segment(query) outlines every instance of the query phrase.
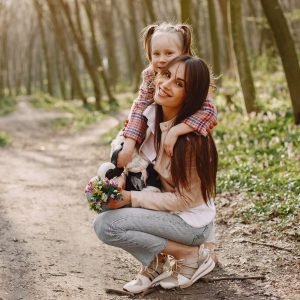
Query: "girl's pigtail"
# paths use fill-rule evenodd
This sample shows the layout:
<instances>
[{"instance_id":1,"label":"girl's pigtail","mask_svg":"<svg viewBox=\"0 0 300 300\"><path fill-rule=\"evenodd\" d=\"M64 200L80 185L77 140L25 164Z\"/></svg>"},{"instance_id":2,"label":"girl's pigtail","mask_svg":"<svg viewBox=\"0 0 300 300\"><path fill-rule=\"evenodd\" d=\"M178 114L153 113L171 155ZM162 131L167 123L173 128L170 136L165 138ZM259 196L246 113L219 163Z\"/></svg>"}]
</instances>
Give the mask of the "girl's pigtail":
<instances>
[{"instance_id":1,"label":"girl's pigtail","mask_svg":"<svg viewBox=\"0 0 300 300\"><path fill-rule=\"evenodd\" d=\"M153 35L155 31L158 26L159 25L151 24L153 25L148 25L148 26L144 28L143 33L144 47L148 60L151 61L151 43L152 35Z\"/></svg>"},{"instance_id":2,"label":"girl's pigtail","mask_svg":"<svg viewBox=\"0 0 300 300\"><path fill-rule=\"evenodd\" d=\"M190 26L186 24L183 24L179 26L180 31L182 32L183 38L183 54L193 55L191 48L192 40L192 30Z\"/></svg>"}]
</instances>

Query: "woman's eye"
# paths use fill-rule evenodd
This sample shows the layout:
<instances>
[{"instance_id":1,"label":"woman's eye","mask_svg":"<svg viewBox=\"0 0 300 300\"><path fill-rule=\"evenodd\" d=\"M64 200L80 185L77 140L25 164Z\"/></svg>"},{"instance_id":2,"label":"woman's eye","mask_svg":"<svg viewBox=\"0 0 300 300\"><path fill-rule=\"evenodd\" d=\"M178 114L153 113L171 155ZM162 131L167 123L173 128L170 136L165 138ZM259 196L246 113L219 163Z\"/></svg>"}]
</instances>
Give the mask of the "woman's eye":
<instances>
[{"instance_id":1,"label":"woman's eye","mask_svg":"<svg viewBox=\"0 0 300 300\"><path fill-rule=\"evenodd\" d=\"M164 78L170 78L170 72L163 72L162 75Z\"/></svg>"},{"instance_id":2,"label":"woman's eye","mask_svg":"<svg viewBox=\"0 0 300 300\"><path fill-rule=\"evenodd\" d=\"M180 87L183 87L183 83L180 81L176 81L176 85Z\"/></svg>"}]
</instances>

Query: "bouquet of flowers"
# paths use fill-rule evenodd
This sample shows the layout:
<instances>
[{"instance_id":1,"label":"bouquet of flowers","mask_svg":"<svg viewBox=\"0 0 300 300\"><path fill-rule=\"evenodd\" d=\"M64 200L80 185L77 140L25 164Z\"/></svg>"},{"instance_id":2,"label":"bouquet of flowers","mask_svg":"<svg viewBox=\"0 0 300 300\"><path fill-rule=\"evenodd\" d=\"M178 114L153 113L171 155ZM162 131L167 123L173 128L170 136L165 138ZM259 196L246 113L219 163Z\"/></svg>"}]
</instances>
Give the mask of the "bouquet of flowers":
<instances>
[{"instance_id":1,"label":"bouquet of flowers","mask_svg":"<svg viewBox=\"0 0 300 300\"><path fill-rule=\"evenodd\" d=\"M123 198L120 192L121 188L118 187L118 182L114 179L108 179L106 178L102 180L100 176L96 176L91 178L89 182L85 188L85 193L87 200L89 203L90 208L98 213L101 213L110 200L119 200Z\"/></svg>"}]
</instances>

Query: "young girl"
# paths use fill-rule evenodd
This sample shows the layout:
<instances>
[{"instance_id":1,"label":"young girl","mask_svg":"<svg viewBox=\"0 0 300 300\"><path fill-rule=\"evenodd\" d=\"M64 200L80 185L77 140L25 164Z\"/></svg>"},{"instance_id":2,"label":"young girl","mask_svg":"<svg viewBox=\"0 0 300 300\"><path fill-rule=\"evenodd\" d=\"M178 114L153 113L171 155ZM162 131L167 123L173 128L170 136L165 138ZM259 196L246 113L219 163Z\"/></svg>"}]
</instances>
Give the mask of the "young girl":
<instances>
[{"instance_id":1,"label":"young girl","mask_svg":"<svg viewBox=\"0 0 300 300\"><path fill-rule=\"evenodd\" d=\"M104 243L121 248L129 252L142 263L143 267L135 279L124 285L124 289L134 293L139 293L152 286L159 284L164 288L173 288L178 286L185 288L191 285L201 277L213 270L215 263L210 249L213 232L213 222L215 215L215 208L212 198L215 193L218 156L214 142L210 134L205 137L192 132L179 137L174 149L173 157L168 156L162 148L165 138L172 129L201 109L207 97L210 83L210 74L207 65L200 59L185 55L177 57L169 63L158 79L154 97L155 103L146 109L154 109L153 121L155 125L154 137L156 152L156 158L154 167L160 177L163 192L154 193L149 191L122 191L123 200L109 202L108 206L112 210L99 214L93 224L97 235ZM172 255L176 260L175 266L179 266L172 275L172 270L165 268L168 261L163 254ZM152 132L148 127L146 135L146 141L151 138ZM126 205L133 206L128 208L122 208Z\"/></svg>"},{"instance_id":2,"label":"young girl","mask_svg":"<svg viewBox=\"0 0 300 300\"><path fill-rule=\"evenodd\" d=\"M131 160L133 151L137 143L139 144L143 141L147 126L147 121L143 113L148 106L153 103L153 99L155 87L153 82L157 73L160 73L161 69L165 67L169 61L178 56L184 54L192 55L191 44L191 29L188 25L182 24L175 24L163 23L159 25L150 25L145 28L144 33L144 46L146 54L150 64L142 73L143 78L143 82L140 88L139 95L132 106L128 124L125 128L123 134L126 139L123 148L118 157L118 167L124 167ZM169 131L164 142L164 149L170 157L173 153L173 149L178 137L184 134L195 131L206 137L210 130L217 124L216 117L217 113L214 104L207 98L199 110L176 126Z\"/></svg>"}]
</instances>

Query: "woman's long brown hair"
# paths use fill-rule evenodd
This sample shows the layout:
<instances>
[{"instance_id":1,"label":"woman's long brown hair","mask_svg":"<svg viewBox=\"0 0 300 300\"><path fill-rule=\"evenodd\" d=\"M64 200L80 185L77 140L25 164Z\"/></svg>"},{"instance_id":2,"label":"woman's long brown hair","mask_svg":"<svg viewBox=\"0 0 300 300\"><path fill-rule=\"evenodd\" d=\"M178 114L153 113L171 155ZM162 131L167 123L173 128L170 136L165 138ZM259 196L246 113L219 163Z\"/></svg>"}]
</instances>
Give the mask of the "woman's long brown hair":
<instances>
[{"instance_id":1,"label":"woman's long brown hair","mask_svg":"<svg viewBox=\"0 0 300 300\"><path fill-rule=\"evenodd\" d=\"M216 189L216 179L218 160L218 155L214 141L210 133L206 136L200 135L194 132L183 135L178 138L173 151L173 155L171 159L171 173L174 184L177 188L178 192L182 194L183 190L189 190L191 179L191 168L196 167L197 173L200 179L201 185L201 189L204 201L207 203L209 199L215 195ZM179 124L199 110L202 106L207 97L210 84L210 74L209 69L204 61L198 58L187 55L183 55L174 59L166 66L166 70L171 66L177 63L184 63L185 67L185 98L182 106L174 121L173 126ZM157 152L160 150L161 132L159 124L163 121L162 107L156 104L156 117L155 144Z\"/></svg>"}]
</instances>

